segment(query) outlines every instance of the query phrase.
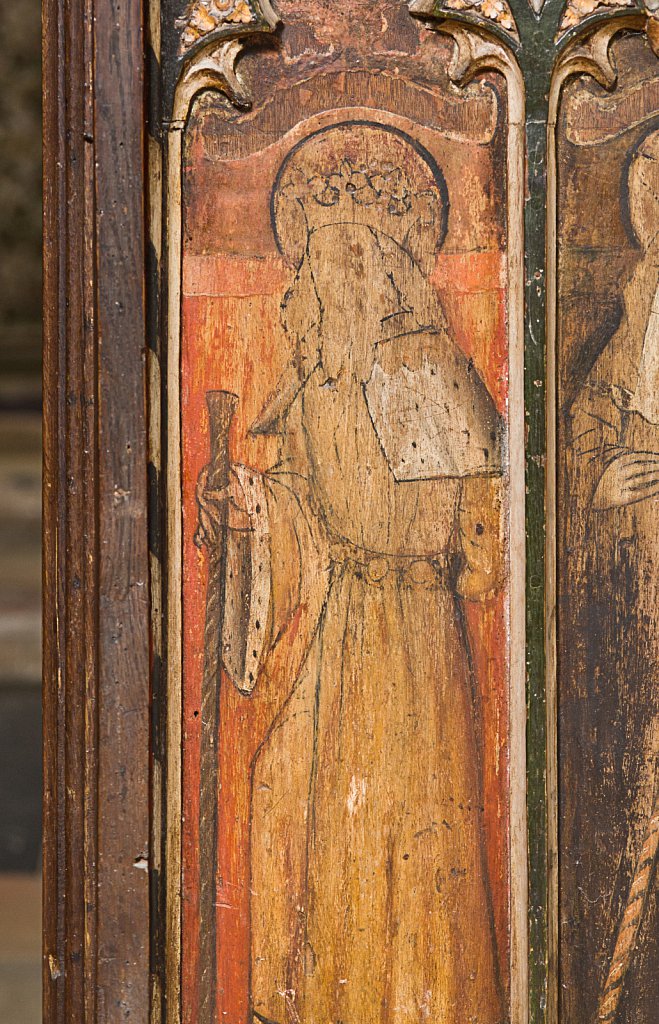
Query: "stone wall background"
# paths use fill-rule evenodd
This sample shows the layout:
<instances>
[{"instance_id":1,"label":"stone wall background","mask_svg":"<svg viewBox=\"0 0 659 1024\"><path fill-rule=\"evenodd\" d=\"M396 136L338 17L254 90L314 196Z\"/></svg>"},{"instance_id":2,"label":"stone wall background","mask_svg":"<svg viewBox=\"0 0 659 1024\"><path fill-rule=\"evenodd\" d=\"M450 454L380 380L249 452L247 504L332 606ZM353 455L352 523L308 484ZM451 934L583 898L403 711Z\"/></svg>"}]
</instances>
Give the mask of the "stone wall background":
<instances>
[{"instance_id":1,"label":"stone wall background","mask_svg":"<svg viewBox=\"0 0 659 1024\"><path fill-rule=\"evenodd\" d=\"M0 187L0 373L38 374L40 366L41 332L41 115L40 52L41 16L39 0L0 0Z\"/></svg>"}]
</instances>

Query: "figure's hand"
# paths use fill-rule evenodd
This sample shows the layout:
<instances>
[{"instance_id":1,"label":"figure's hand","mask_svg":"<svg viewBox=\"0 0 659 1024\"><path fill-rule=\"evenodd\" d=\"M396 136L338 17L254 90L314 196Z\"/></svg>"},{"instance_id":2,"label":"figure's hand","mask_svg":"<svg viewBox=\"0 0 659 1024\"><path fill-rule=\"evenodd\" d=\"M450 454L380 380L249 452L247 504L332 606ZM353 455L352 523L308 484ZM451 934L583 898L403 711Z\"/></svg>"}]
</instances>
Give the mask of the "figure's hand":
<instances>
[{"instance_id":1,"label":"figure's hand","mask_svg":"<svg viewBox=\"0 0 659 1024\"><path fill-rule=\"evenodd\" d=\"M209 467L205 466L200 473L196 490L196 495L199 512L199 523L194 539L195 544L199 549L203 546L210 548L217 544L223 527L244 532L251 529L250 519L244 493L237 475L234 470L230 470L229 483L223 490L214 490L208 485Z\"/></svg>"},{"instance_id":2,"label":"figure's hand","mask_svg":"<svg viewBox=\"0 0 659 1024\"><path fill-rule=\"evenodd\" d=\"M659 495L659 453L627 452L614 459L604 471L596 488L593 500L593 508L598 511L630 505Z\"/></svg>"}]
</instances>

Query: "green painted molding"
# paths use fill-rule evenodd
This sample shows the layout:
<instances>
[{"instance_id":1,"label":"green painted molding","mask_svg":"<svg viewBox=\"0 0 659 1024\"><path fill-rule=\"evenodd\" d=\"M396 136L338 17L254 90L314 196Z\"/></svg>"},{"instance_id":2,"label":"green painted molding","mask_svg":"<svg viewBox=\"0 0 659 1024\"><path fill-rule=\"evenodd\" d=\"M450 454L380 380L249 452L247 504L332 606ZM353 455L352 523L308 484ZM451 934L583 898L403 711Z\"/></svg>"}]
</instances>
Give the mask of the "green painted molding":
<instances>
[{"instance_id":1,"label":"green painted molding","mask_svg":"<svg viewBox=\"0 0 659 1024\"><path fill-rule=\"evenodd\" d=\"M524 220L525 246L524 369L526 505L526 689L527 711L527 806L529 877L529 1024L554 1024L550 988L550 926L549 847L550 823L547 779L548 749L546 616L547 426L548 222L547 189L550 90L558 69L565 75L590 72L604 87L615 87L615 69L608 64L608 46L619 29L646 30L656 50L653 13L659 8L659 0L652 0L644 5L636 0L605 0L590 14L582 18L568 0L508 0L512 26L508 28L481 13L485 4L476 0L409 0L410 13L450 32L450 25L469 27L481 36L503 44L521 72L525 96L526 187ZM611 26L599 47L589 47L589 43L605 25Z\"/></svg>"}]
</instances>

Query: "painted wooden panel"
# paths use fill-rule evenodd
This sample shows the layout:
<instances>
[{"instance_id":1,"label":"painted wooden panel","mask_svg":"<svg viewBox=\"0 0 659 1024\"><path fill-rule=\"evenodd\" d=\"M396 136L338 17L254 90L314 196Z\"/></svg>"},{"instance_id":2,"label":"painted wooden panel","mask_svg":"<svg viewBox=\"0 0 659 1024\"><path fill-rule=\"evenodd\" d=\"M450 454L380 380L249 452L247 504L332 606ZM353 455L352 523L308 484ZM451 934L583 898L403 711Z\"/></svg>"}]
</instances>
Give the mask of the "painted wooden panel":
<instances>
[{"instance_id":1,"label":"painted wooden panel","mask_svg":"<svg viewBox=\"0 0 659 1024\"><path fill-rule=\"evenodd\" d=\"M45 1012L50 1022L110 1020L117 1011L155 1024L401 1021L647 1024L657 1004L656 633L656 166L659 132L657 0L154 0L94 1L45 0L46 272Z\"/></svg>"},{"instance_id":2,"label":"painted wooden panel","mask_svg":"<svg viewBox=\"0 0 659 1024\"><path fill-rule=\"evenodd\" d=\"M659 67L647 40L638 34L614 41L612 55L619 79L609 92L588 77L576 78L565 85L558 120L558 640L560 807L560 1022L609 1021L649 1024L655 1020L659 995L659 937L655 876L659 828L658 785L659 661L657 600L659 583L659 355L657 325L659 202Z\"/></svg>"},{"instance_id":3,"label":"painted wooden panel","mask_svg":"<svg viewBox=\"0 0 659 1024\"><path fill-rule=\"evenodd\" d=\"M511 1015L510 662L510 493L509 100L505 76L488 71L460 91L449 83L453 42L414 23L403 3L353 4L331 18L315 4L281 2L282 25L276 45L245 49L231 92L179 88L169 199L176 213L180 186L180 243L170 227L175 338L169 356L170 420L180 424L180 438L170 432L170 459L181 483L173 502L181 574L173 573L171 628L182 637L180 682L181 818L180 1007L183 1022L435 1020L500 1024ZM195 9L181 26L183 47L199 45Z\"/></svg>"}]
</instances>

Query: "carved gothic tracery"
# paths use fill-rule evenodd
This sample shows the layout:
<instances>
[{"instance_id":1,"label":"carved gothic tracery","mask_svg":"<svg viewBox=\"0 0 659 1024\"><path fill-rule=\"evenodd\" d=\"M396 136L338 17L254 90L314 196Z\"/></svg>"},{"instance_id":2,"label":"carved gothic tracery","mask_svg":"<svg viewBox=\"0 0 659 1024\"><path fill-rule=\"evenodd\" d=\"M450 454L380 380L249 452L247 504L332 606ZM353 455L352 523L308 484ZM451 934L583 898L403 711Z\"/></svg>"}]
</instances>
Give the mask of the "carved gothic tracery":
<instances>
[{"instance_id":1,"label":"carved gothic tracery","mask_svg":"<svg viewBox=\"0 0 659 1024\"><path fill-rule=\"evenodd\" d=\"M271 25L276 22L277 18L268 0L206 0L190 0L183 15L176 22L176 26L181 32L179 51L180 55L187 53L195 44L221 29L236 29L255 28L261 25Z\"/></svg>"}]
</instances>

